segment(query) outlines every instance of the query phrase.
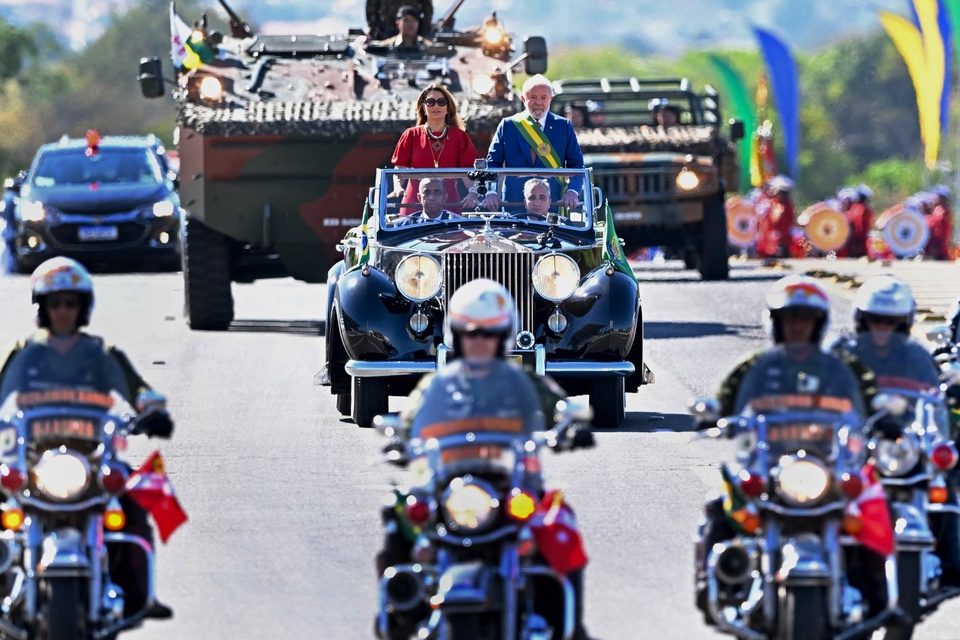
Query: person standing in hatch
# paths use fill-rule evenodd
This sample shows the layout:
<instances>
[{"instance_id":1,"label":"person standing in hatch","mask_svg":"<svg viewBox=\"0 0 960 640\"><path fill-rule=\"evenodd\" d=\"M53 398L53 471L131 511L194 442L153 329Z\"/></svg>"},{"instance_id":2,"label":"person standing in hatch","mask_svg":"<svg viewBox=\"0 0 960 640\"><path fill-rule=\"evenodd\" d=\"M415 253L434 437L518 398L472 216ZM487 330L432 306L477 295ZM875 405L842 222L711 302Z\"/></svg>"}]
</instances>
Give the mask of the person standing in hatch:
<instances>
[{"instance_id":1,"label":"person standing in hatch","mask_svg":"<svg viewBox=\"0 0 960 640\"><path fill-rule=\"evenodd\" d=\"M396 168L471 168L478 156L474 143L466 132L464 123L457 111L457 104L449 90L441 84L431 84L423 89L416 102L417 124L402 133L391 160ZM468 180L464 179L468 192L461 202L456 179L447 177L445 203L460 202L463 208L474 209L477 204L477 191ZM410 211L417 207L419 180L410 179L405 188L398 184L391 195L403 195L403 203L411 204ZM452 211L459 213L461 207L447 206ZM402 210L400 214L407 214L407 210Z\"/></svg>"}]
</instances>

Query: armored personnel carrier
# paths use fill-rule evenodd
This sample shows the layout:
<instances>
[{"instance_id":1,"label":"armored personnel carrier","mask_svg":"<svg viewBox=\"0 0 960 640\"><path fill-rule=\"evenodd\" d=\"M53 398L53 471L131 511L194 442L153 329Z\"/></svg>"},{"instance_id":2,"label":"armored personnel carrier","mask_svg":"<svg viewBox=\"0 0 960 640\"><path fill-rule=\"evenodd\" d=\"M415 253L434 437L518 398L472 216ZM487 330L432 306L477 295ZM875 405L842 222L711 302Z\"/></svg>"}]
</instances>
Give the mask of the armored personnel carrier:
<instances>
[{"instance_id":1,"label":"armored personnel carrier","mask_svg":"<svg viewBox=\"0 0 960 640\"><path fill-rule=\"evenodd\" d=\"M743 137L743 123L731 120L729 131L724 133L718 94L709 86L696 93L687 79L605 79L555 81L551 109L572 119L575 125L586 165L594 169L594 184L600 186L613 211L618 233L628 253L640 247L662 246L683 258L687 268L698 270L704 280L723 280L728 277L726 216L724 206L725 192L738 190L739 170L733 142Z\"/></svg>"},{"instance_id":2,"label":"armored personnel carrier","mask_svg":"<svg viewBox=\"0 0 960 640\"><path fill-rule=\"evenodd\" d=\"M201 54L199 67L176 70L174 95L178 107L176 139L181 163L179 186L183 211L182 242L186 316L192 329L224 330L234 316L231 283L288 275L307 282L323 282L331 265L341 258L336 246L348 229L360 223L364 202L378 169L388 165L400 133L416 123L415 102L422 89L432 83L443 83L457 99L459 111L482 157L500 120L519 111L519 100L511 88L514 69L530 74L546 71L547 53L543 37L526 38L522 54L494 12L478 27L455 29L455 13L465 0L459 0L436 21L420 25L425 36L414 46L399 46L396 39L376 40L371 36L388 35L384 23L333 35L265 35L255 33L224 0L219 0L230 19L229 34L207 29L205 16L195 23L186 46ZM159 58L142 58L139 79L144 97L162 97L165 83Z\"/></svg>"}]
</instances>

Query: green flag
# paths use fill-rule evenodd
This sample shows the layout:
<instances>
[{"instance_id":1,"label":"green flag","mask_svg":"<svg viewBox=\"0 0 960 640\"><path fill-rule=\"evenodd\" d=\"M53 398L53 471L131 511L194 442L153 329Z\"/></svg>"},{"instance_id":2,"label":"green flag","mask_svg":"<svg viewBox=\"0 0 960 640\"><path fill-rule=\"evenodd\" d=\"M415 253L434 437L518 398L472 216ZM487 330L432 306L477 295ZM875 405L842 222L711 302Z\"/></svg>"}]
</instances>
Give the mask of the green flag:
<instances>
[{"instance_id":1,"label":"green flag","mask_svg":"<svg viewBox=\"0 0 960 640\"><path fill-rule=\"evenodd\" d=\"M370 258L370 253L368 233L368 224L371 211L369 204L369 200L365 201L361 224L360 247L360 252L358 260L358 266L362 266L368 263Z\"/></svg>"},{"instance_id":2,"label":"green flag","mask_svg":"<svg viewBox=\"0 0 960 640\"><path fill-rule=\"evenodd\" d=\"M751 187L750 164L747 159L751 157L751 135L755 128L754 114L748 92L740 76L727 61L712 54L708 57L721 76L721 82L732 107L731 111L734 117L744 123L744 129L748 134L738 142L740 162L740 192L746 193Z\"/></svg>"},{"instance_id":3,"label":"green flag","mask_svg":"<svg viewBox=\"0 0 960 640\"><path fill-rule=\"evenodd\" d=\"M630 276L636 283L637 280L631 267L624 253L614 227L614 221L612 211L607 200L606 205L606 217L603 242L603 251L602 258L612 263L616 269Z\"/></svg>"}]
</instances>

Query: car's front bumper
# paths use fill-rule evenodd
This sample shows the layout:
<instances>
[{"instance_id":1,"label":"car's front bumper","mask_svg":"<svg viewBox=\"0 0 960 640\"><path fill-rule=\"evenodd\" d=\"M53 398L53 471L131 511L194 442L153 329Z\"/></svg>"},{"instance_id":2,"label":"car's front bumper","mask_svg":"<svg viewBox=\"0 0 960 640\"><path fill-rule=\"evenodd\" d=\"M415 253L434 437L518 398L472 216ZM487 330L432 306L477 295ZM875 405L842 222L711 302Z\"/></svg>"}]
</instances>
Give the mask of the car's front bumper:
<instances>
[{"instance_id":1,"label":"car's front bumper","mask_svg":"<svg viewBox=\"0 0 960 640\"><path fill-rule=\"evenodd\" d=\"M37 262L49 257L60 255L84 259L155 261L170 261L179 254L179 220L178 216L160 217L129 216L113 217L64 216L55 220L20 221L16 242L18 259ZM102 230L108 232L98 237L82 238L82 232L90 230Z\"/></svg>"}]
</instances>

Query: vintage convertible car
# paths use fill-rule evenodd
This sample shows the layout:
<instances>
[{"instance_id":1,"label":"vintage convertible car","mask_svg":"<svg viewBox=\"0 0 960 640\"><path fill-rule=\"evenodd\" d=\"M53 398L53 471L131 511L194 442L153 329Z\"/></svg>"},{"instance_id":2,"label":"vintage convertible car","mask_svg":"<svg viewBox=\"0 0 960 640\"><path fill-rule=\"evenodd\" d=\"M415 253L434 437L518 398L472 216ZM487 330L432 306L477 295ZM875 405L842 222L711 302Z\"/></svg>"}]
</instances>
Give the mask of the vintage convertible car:
<instances>
[{"instance_id":1,"label":"vintage convertible car","mask_svg":"<svg viewBox=\"0 0 960 640\"><path fill-rule=\"evenodd\" d=\"M337 396L337 409L363 427L370 426L375 415L387 412L389 395L408 395L422 375L445 363L450 354L443 338L443 316L449 296L462 284L482 276L499 281L516 297L520 326L511 355L542 374L549 374L571 395L589 394L597 427L618 427L625 414L625 395L654 380L643 360L642 312L638 286L618 247L610 252L601 192L592 186L590 170L542 170L535 176L528 170L487 169L479 160L477 169L441 170L380 169L368 197L361 225L349 232L339 247L345 257L329 271L325 363L317 379ZM420 202L403 202L393 195L406 180L446 179L448 194L474 183L481 195L493 189L505 199L510 181L522 187L532 178L539 178L554 188L548 212L528 213L524 201L503 201L499 210L461 211L457 200L443 203L443 213L435 218L424 217ZM559 207L559 185L583 184L580 206L570 211Z\"/></svg>"}]
</instances>

